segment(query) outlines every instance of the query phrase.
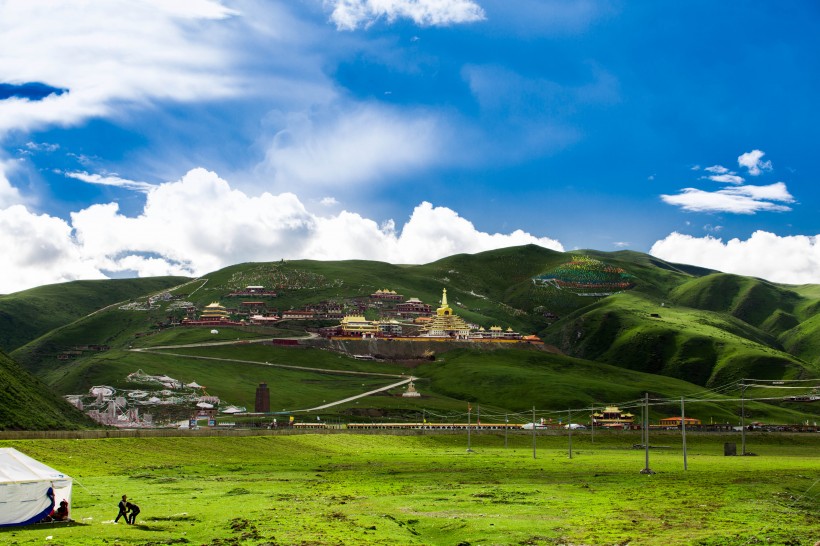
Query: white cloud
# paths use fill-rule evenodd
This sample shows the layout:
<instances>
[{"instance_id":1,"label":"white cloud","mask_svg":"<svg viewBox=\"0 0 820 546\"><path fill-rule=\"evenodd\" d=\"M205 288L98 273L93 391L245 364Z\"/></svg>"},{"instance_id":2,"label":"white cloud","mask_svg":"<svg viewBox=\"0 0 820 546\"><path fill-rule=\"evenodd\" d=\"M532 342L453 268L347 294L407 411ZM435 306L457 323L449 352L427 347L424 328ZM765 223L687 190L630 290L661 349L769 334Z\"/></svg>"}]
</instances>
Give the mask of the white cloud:
<instances>
[{"instance_id":1,"label":"white cloud","mask_svg":"<svg viewBox=\"0 0 820 546\"><path fill-rule=\"evenodd\" d=\"M339 203L335 198L331 196L326 196L328 197L325 197L320 200L320 204L323 206L331 207L332 206L338 205Z\"/></svg>"},{"instance_id":2,"label":"white cloud","mask_svg":"<svg viewBox=\"0 0 820 546\"><path fill-rule=\"evenodd\" d=\"M379 19L384 18L390 23L400 18L406 18L421 26L444 26L454 24L475 22L485 19L484 10L471 0L326 0L325 4L333 8L330 18L339 30L354 30L360 27L369 27Z\"/></svg>"},{"instance_id":3,"label":"white cloud","mask_svg":"<svg viewBox=\"0 0 820 546\"><path fill-rule=\"evenodd\" d=\"M149 183L124 179L114 174L104 176L97 174L92 174L82 171L76 172L66 172L65 176L88 183L93 184L113 186L146 193L155 188L155 185Z\"/></svg>"},{"instance_id":4,"label":"white cloud","mask_svg":"<svg viewBox=\"0 0 820 546\"><path fill-rule=\"evenodd\" d=\"M661 195L661 199L668 204L678 206L685 210L695 212L724 212L740 214L752 214L762 211L772 211L779 212L792 210L791 208L777 203L789 203L794 202L794 198L789 193L784 183L779 182L768 186L745 186L729 187L713 192L709 192L693 188L683 188L679 194L673 195Z\"/></svg>"},{"instance_id":5,"label":"white cloud","mask_svg":"<svg viewBox=\"0 0 820 546\"><path fill-rule=\"evenodd\" d=\"M742 154L738 158L738 162L739 166L747 168L750 175L754 176L758 176L764 171L768 171L772 170L772 165L771 161L762 161L762 157L766 154L760 150L754 149L756 150Z\"/></svg>"},{"instance_id":6,"label":"white cloud","mask_svg":"<svg viewBox=\"0 0 820 546\"><path fill-rule=\"evenodd\" d=\"M763 278L775 282L793 284L820 283L820 235L812 236L781 236L763 231L755 231L748 240L732 239L723 243L722 239L709 236L699 238L674 232L665 238L656 242L650 250L650 254L668 261L691 264L726 272Z\"/></svg>"},{"instance_id":7,"label":"white cloud","mask_svg":"<svg viewBox=\"0 0 820 546\"><path fill-rule=\"evenodd\" d=\"M45 215L37 215L30 213L23 205L16 205L0 210L0 253L4 258L3 266L0 270L0 293L9 293L40 285L73 280L103 278L104 276L92 261L84 258L81 249L71 237L71 225L60 219Z\"/></svg>"},{"instance_id":8,"label":"white cloud","mask_svg":"<svg viewBox=\"0 0 820 546\"><path fill-rule=\"evenodd\" d=\"M736 195L747 196L757 200L768 200L791 203L795 201L793 197L789 192L784 182L777 182L773 184L764 186L752 186L750 185L726 188L721 191L727 194L732 194Z\"/></svg>"},{"instance_id":9,"label":"white cloud","mask_svg":"<svg viewBox=\"0 0 820 546\"><path fill-rule=\"evenodd\" d=\"M392 220L380 226L374 221L353 213L345 211L333 217L317 217L314 233L307 244L304 257L327 260L359 258L399 263L425 263L458 253L471 253L517 245L534 244L560 251L564 248L558 241L544 237L540 238L519 230L509 234L492 234L478 231L472 223L448 207L434 207L430 202L422 202L414 210L409 219L399 231Z\"/></svg>"},{"instance_id":10,"label":"white cloud","mask_svg":"<svg viewBox=\"0 0 820 546\"><path fill-rule=\"evenodd\" d=\"M704 168L704 170L715 174L725 174L730 172L729 169L723 166L719 165L715 165L708 167Z\"/></svg>"},{"instance_id":11,"label":"white cloud","mask_svg":"<svg viewBox=\"0 0 820 546\"><path fill-rule=\"evenodd\" d=\"M37 102L17 97L0 101L0 136L12 129L31 130L49 124L72 125L91 117L118 114L123 102L140 103L158 99L188 100L229 96L240 88L227 69L231 60L220 47L217 33L209 32L209 26L236 13L214 0L187 0L183 2L111 0L99 2L9 0L0 4L0 73L5 83L37 82L68 91L59 95L53 94Z\"/></svg>"},{"instance_id":12,"label":"white cloud","mask_svg":"<svg viewBox=\"0 0 820 546\"><path fill-rule=\"evenodd\" d=\"M25 144L27 150L34 152L53 152L59 150L60 148L59 144L45 143L38 143L30 141Z\"/></svg>"},{"instance_id":13,"label":"white cloud","mask_svg":"<svg viewBox=\"0 0 820 546\"><path fill-rule=\"evenodd\" d=\"M736 184L742 184L745 180L745 179L733 173L722 174L709 176L707 178L713 181L721 183Z\"/></svg>"},{"instance_id":14,"label":"white cloud","mask_svg":"<svg viewBox=\"0 0 820 546\"><path fill-rule=\"evenodd\" d=\"M451 209L422 202L398 232L392 220L382 224L347 211L328 217L313 214L292 194L250 196L233 188L215 174L203 169L193 169L179 181L162 184L147 190L145 207L140 215L133 217L122 216L116 203L91 206L72 214L70 223L47 215L36 215L19 205L0 211L0 251L12 261L0 271L0 292L11 292L43 284L85 278L103 278L105 273L135 272L140 276L169 274L199 275L234 263L296 258L331 259L370 259L400 263L423 263L461 252L476 252L514 245L535 244L562 251L560 242L518 230L508 234L482 232Z\"/></svg>"},{"instance_id":15,"label":"white cloud","mask_svg":"<svg viewBox=\"0 0 820 546\"><path fill-rule=\"evenodd\" d=\"M0 209L9 207L14 204L19 204L22 202L22 198L18 189L11 185L11 184L6 175L13 170L13 166L11 163L0 160Z\"/></svg>"},{"instance_id":16,"label":"white cloud","mask_svg":"<svg viewBox=\"0 0 820 546\"><path fill-rule=\"evenodd\" d=\"M374 104L346 105L345 109L329 108L311 114L292 114L283 121L285 127L276 134L269 145L264 163L258 167L261 173L272 172L279 187L310 186L317 189L350 187L387 179L391 176L427 167L439 160L446 142L445 128L435 117L422 111L406 112Z\"/></svg>"},{"instance_id":17,"label":"white cloud","mask_svg":"<svg viewBox=\"0 0 820 546\"><path fill-rule=\"evenodd\" d=\"M614 242L613 245L614 246L618 248L626 248L630 246L632 244L628 242L617 241L619 242Z\"/></svg>"}]
</instances>

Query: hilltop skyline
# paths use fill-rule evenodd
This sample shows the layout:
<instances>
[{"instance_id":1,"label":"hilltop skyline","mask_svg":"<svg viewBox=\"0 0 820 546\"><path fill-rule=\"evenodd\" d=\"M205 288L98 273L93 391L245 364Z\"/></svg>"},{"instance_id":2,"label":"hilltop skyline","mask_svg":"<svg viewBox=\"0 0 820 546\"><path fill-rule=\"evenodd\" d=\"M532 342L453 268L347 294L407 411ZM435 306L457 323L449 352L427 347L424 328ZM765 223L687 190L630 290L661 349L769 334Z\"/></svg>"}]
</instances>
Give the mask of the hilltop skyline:
<instances>
[{"instance_id":1,"label":"hilltop skyline","mask_svg":"<svg viewBox=\"0 0 820 546\"><path fill-rule=\"evenodd\" d=\"M650 2L451 0L306 0L302 2L117 0L104 3L52 2L47 5L14 0L0 4L0 247L8 263L0 274L0 294L67 280L141 275L197 275L242 261L270 261L282 258L373 259L396 263L424 263L457 253L532 243L554 249L637 250L663 259L789 283L820 283L820 196L814 166L820 72L815 28L820 8L807 2L781 7L764 2L671 4Z\"/></svg>"}]
</instances>

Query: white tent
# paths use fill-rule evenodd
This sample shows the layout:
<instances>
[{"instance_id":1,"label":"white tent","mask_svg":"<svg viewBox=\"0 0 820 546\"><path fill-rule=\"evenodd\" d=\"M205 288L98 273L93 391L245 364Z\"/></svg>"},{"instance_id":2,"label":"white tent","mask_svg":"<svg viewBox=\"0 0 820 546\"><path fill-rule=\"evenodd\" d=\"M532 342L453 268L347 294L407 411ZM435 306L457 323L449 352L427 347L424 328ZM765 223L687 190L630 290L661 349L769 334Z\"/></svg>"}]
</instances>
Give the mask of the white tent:
<instances>
[{"instance_id":1,"label":"white tent","mask_svg":"<svg viewBox=\"0 0 820 546\"><path fill-rule=\"evenodd\" d=\"M50 513L62 500L66 500L71 506L72 478L12 448L0 448L0 526L25 525L37 522Z\"/></svg>"}]
</instances>

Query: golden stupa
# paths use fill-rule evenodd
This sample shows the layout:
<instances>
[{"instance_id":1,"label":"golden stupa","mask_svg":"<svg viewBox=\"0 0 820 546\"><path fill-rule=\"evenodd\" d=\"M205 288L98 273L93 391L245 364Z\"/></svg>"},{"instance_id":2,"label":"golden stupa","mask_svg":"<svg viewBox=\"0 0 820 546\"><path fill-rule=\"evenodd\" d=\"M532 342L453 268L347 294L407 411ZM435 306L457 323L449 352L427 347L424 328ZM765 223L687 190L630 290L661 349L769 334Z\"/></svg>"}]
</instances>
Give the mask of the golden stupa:
<instances>
[{"instance_id":1,"label":"golden stupa","mask_svg":"<svg viewBox=\"0 0 820 546\"><path fill-rule=\"evenodd\" d=\"M422 335L425 337L440 337L462 339L467 339L470 333L471 329L463 319L453 313L447 302L446 287L442 296L441 305L436 311L436 315L432 317L431 322L426 326Z\"/></svg>"}]
</instances>

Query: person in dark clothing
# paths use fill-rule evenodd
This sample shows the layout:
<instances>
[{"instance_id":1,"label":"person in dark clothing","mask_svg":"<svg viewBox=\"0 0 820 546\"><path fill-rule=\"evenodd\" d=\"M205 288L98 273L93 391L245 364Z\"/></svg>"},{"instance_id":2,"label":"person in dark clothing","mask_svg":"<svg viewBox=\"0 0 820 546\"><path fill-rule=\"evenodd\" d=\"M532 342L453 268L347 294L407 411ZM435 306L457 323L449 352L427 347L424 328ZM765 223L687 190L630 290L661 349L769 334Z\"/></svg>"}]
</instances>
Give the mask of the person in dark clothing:
<instances>
[{"instance_id":1,"label":"person in dark clothing","mask_svg":"<svg viewBox=\"0 0 820 546\"><path fill-rule=\"evenodd\" d=\"M116 518L115 518L114 522L117 523L120 517L124 517L126 522L126 523L130 523L129 519L129 515L127 513L127 496L123 495L121 500L118 504L119 512Z\"/></svg>"},{"instance_id":2,"label":"person in dark clothing","mask_svg":"<svg viewBox=\"0 0 820 546\"><path fill-rule=\"evenodd\" d=\"M68 503L66 500L62 500L57 510L52 515L54 521L69 521L69 514Z\"/></svg>"},{"instance_id":3,"label":"person in dark clothing","mask_svg":"<svg viewBox=\"0 0 820 546\"><path fill-rule=\"evenodd\" d=\"M130 514L126 516L126 521L133 525L135 521L136 516L140 513L139 507L135 504L128 502L127 501L126 506L130 512ZM130 516L130 522L128 519Z\"/></svg>"}]
</instances>

